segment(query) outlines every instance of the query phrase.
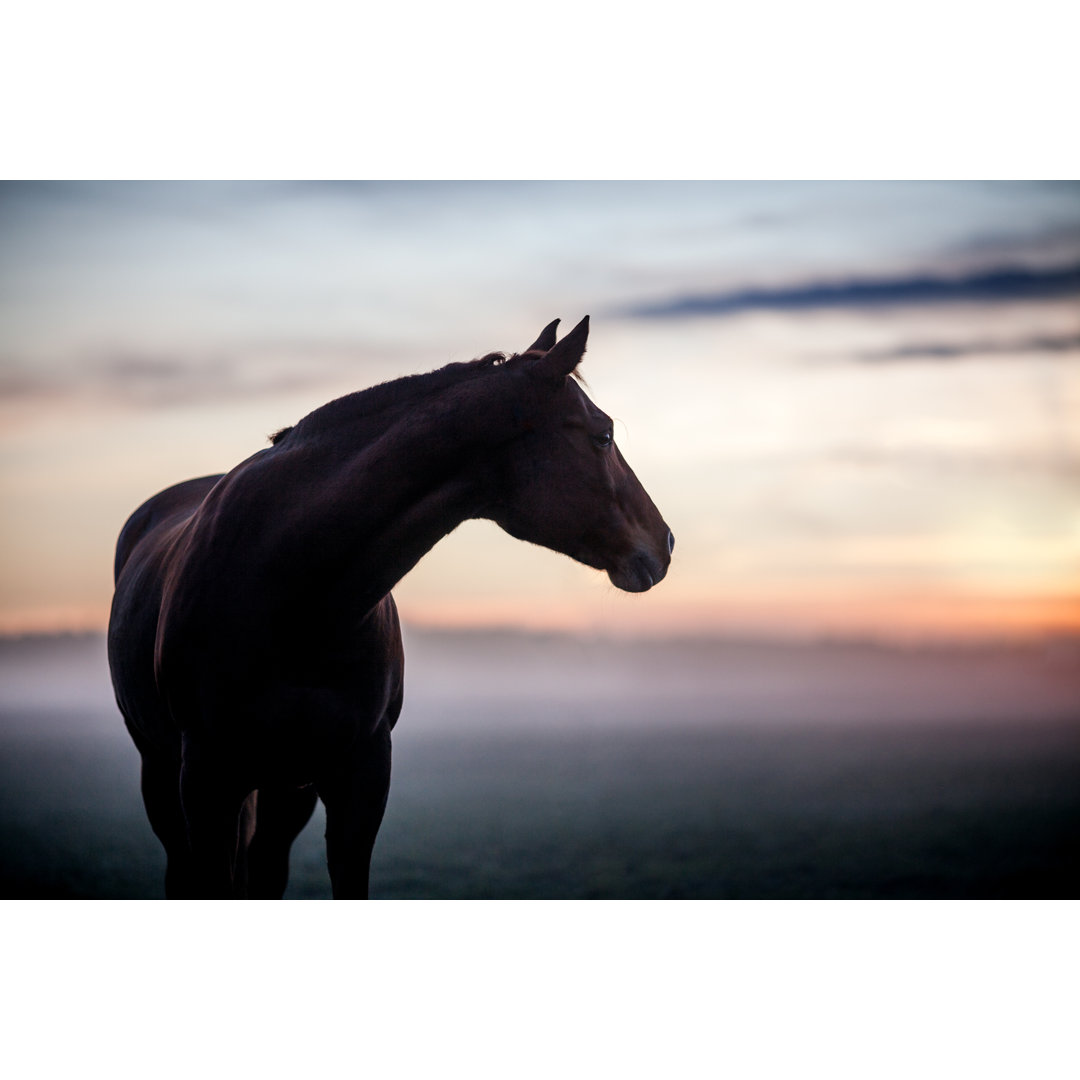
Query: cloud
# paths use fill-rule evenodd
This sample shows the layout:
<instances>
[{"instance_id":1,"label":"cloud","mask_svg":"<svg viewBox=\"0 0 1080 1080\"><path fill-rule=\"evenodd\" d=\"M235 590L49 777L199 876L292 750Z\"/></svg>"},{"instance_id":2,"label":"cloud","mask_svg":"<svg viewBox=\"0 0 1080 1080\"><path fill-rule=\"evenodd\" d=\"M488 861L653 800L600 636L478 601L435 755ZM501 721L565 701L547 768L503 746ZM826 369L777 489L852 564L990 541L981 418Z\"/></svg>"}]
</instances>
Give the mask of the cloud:
<instances>
[{"instance_id":1,"label":"cloud","mask_svg":"<svg viewBox=\"0 0 1080 1080\"><path fill-rule=\"evenodd\" d=\"M945 249L942 254L945 259L959 258L964 260L977 259L980 265L1066 265L1080 259L1080 222L1075 221L1075 211L1072 222L1057 220L1045 226L1032 229L1019 225L1011 229L997 228L976 232ZM1080 204L1080 187L1076 187L1073 198Z\"/></svg>"},{"instance_id":2,"label":"cloud","mask_svg":"<svg viewBox=\"0 0 1080 1080\"><path fill-rule=\"evenodd\" d=\"M1059 354L1080 350L1080 334L1054 336L1048 335L1001 341L978 340L965 342L930 342L914 343L887 349L869 351L858 354L857 359L870 362L888 362L910 360L943 360L964 359L972 356L1028 354L1032 353Z\"/></svg>"},{"instance_id":3,"label":"cloud","mask_svg":"<svg viewBox=\"0 0 1080 1080\"><path fill-rule=\"evenodd\" d=\"M69 367L51 369L7 362L0 363L0 403L18 404L64 399L105 400L128 406L166 408L216 401L237 400L287 393L332 381L346 365L333 357L322 362L307 355L288 367L264 364L249 356L219 355L191 359L154 354L123 353L102 357L91 357Z\"/></svg>"},{"instance_id":4,"label":"cloud","mask_svg":"<svg viewBox=\"0 0 1080 1080\"><path fill-rule=\"evenodd\" d=\"M1013 266L1000 267L962 276L940 277L926 275L820 282L777 288L755 288L710 294L686 295L657 303L636 305L621 313L636 318L666 318L692 316L726 317L749 311L763 310L789 313L815 310L862 309L915 305L1055 299L1075 296L1080 300L1080 263L1049 269L1032 269Z\"/></svg>"}]
</instances>

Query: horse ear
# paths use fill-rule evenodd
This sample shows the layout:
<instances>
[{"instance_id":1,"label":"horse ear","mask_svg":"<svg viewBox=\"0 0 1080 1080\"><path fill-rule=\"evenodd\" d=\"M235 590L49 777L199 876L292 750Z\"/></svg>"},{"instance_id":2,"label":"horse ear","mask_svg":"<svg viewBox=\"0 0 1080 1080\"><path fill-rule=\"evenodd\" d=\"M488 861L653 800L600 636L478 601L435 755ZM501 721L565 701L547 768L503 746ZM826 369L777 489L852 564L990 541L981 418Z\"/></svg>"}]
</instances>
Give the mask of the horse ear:
<instances>
[{"instance_id":1,"label":"horse ear","mask_svg":"<svg viewBox=\"0 0 1080 1080\"><path fill-rule=\"evenodd\" d=\"M535 342L522 352L526 352L537 351L546 352L552 348L556 342L556 329L561 319L556 318L543 329Z\"/></svg>"},{"instance_id":2,"label":"horse ear","mask_svg":"<svg viewBox=\"0 0 1080 1080\"><path fill-rule=\"evenodd\" d=\"M532 366L532 370L548 378L560 380L571 374L581 361L585 351L589 327L589 316L585 316L579 324L560 341L549 349L544 356L536 359Z\"/></svg>"}]
</instances>

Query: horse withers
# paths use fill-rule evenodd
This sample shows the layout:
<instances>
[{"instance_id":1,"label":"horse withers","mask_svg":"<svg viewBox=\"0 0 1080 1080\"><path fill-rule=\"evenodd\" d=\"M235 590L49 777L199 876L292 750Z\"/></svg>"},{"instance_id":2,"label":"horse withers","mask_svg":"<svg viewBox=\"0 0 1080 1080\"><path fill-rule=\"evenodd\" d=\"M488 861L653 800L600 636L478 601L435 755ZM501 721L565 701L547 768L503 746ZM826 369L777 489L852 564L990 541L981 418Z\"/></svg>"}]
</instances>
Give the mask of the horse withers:
<instances>
[{"instance_id":1,"label":"horse withers","mask_svg":"<svg viewBox=\"0 0 1080 1080\"><path fill-rule=\"evenodd\" d=\"M282 897L291 845L321 797L325 805L328 866L335 898L366 897L372 848L384 812L390 780L391 732L402 706L404 654L392 588L436 542L468 518L490 518L515 537L539 544L606 572L618 589L644 593L666 576L674 543L671 532L615 445L611 419L591 402L574 376L588 336L588 317L558 342L555 321L520 355L495 354L387 383L331 402L271 438L273 442L226 474L185 481L154 496L130 517L118 538L108 655L118 704L142 759L142 791L149 820L167 853L166 894L170 897Z\"/></svg>"}]
</instances>

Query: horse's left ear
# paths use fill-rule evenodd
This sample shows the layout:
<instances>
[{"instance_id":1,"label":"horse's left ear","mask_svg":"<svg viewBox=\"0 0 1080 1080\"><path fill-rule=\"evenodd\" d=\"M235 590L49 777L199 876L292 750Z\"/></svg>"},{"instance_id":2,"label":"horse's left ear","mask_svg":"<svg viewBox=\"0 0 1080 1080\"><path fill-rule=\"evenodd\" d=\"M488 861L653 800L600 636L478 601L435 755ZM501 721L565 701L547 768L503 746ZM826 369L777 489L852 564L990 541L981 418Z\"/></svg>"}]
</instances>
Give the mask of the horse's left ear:
<instances>
[{"instance_id":1,"label":"horse's left ear","mask_svg":"<svg viewBox=\"0 0 1080 1080\"><path fill-rule=\"evenodd\" d=\"M531 352L535 351L546 352L552 348L556 342L556 329L561 319L556 318L543 329L535 342L522 352Z\"/></svg>"},{"instance_id":2,"label":"horse's left ear","mask_svg":"<svg viewBox=\"0 0 1080 1080\"><path fill-rule=\"evenodd\" d=\"M531 370L545 377L560 380L571 374L581 361L585 351L589 327L589 316L585 316L578 325L561 340L551 347L543 357L537 358L531 366Z\"/></svg>"}]
</instances>

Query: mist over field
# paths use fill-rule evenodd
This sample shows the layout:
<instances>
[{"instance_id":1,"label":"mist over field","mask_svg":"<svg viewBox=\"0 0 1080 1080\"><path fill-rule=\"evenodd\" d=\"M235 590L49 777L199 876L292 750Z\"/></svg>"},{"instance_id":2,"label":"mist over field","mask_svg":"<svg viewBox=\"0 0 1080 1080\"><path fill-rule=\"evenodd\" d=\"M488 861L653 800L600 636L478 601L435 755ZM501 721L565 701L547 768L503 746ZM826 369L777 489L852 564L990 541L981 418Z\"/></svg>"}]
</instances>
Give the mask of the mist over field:
<instances>
[{"instance_id":1,"label":"mist over field","mask_svg":"<svg viewBox=\"0 0 1080 1080\"><path fill-rule=\"evenodd\" d=\"M891 645L849 641L625 640L505 631L442 632L406 629L407 687L405 710L395 731L393 784L372 867L372 895L381 898L459 897L558 898L1076 897L1080 880L1080 651L1074 638L1016 645ZM142 812L137 758L112 699L101 635L0 640L0 892L7 897L162 897L164 855ZM288 897L329 897L320 808L295 847Z\"/></svg>"}]
</instances>

